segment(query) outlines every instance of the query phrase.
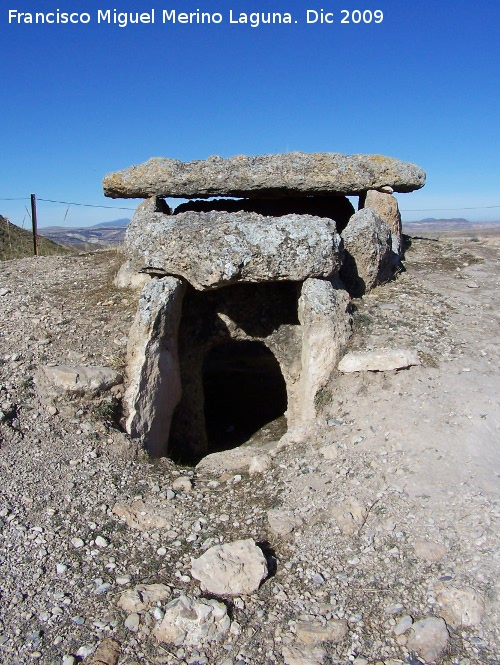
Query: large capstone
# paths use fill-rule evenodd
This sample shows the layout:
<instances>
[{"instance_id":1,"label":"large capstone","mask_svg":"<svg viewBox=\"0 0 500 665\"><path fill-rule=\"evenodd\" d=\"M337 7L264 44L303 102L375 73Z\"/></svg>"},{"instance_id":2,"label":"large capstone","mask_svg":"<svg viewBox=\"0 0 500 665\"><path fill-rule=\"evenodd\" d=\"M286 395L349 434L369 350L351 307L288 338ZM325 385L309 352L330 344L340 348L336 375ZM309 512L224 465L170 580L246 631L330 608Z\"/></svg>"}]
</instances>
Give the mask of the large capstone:
<instances>
[{"instance_id":1,"label":"large capstone","mask_svg":"<svg viewBox=\"0 0 500 665\"><path fill-rule=\"evenodd\" d=\"M306 215L287 215L277 218L242 212L230 213L213 211L205 213L189 212L176 215L137 211L127 230L126 239L126 250L133 267L138 270L153 271L183 277L198 290L212 289L238 282L300 281L309 277L327 277L337 272L340 266L339 257L340 236L336 232L335 224L332 220Z\"/></svg>"},{"instance_id":2,"label":"large capstone","mask_svg":"<svg viewBox=\"0 0 500 665\"><path fill-rule=\"evenodd\" d=\"M147 198L152 196L188 198L207 198L217 196L228 196L253 198L306 196L321 196L335 194L359 194L368 190L388 187L397 192L409 192L425 186L425 172L414 164L381 155L345 155L334 153L311 153L294 152L283 154L251 156L240 155L225 159L216 155L207 159L188 162L163 158L153 158L144 163L105 175L103 186L105 195L112 198Z\"/></svg>"}]
</instances>

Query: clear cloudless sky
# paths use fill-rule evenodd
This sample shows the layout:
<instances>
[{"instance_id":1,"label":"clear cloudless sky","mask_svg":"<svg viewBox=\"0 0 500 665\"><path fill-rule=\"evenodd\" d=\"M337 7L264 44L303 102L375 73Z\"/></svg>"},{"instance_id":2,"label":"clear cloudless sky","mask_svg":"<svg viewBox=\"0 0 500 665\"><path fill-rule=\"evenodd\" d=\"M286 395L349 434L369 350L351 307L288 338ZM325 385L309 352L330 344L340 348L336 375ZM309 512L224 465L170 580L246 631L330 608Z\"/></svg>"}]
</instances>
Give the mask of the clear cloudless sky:
<instances>
[{"instance_id":1,"label":"clear cloudless sky","mask_svg":"<svg viewBox=\"0 0 500 665\"><path fill-rule=\"evenodd\" d=\"M44 199L133 208L137 202L103 198L101 184L103 175L158 155L184 160L203 159L211 155L260 154L292 151L358 153L379 153L414 162L427 171L427 186L421 191L398 196L405 220L429 217L465 217L471 220L500 220L500 192L499 118L500 82L500 3L488 0L195 0L5 0L0 11L0 50L1 127L0 198L25 198L32 192ZM131 216L131 211L68 206L39 202L39 224L85 225ZM92 20L86 25L8 23L11 8L21 12L87 12ZM197 11L223 14L222 24L163 24L162 10ZM156 24L128 25L97 23L98 11L147 12L156 9ZM294 23L269 25L229 24L229 9L236 18L243 12L290 12ZM383 10L383 23L341 24L342 10ZM24 201L0 201L0 212L18 224L29 224ZM334 24L306 23L306 10L333 12Z\"/></svg>"}]
</instances>

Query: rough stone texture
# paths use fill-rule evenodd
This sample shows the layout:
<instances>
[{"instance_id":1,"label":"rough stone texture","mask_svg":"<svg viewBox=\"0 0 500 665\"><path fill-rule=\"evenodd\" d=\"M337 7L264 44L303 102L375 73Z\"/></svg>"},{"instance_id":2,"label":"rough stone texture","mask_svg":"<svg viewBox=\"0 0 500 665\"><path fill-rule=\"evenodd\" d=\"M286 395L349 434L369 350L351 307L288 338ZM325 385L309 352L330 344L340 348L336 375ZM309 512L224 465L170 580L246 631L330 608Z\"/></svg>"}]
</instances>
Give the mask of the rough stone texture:
<instances>
[{"instance_id":1,"label":"rough stone texture","mask_svg":"<svg viewBox=\"0 0 500 665\"><path fill-rule=\"evenodd\" d=\"M105 638L98 646L92 658L88 661L89 665L117 665L119 659L121 654L121 646L119 642L111 638Z\"/></svg>"},{"instance_id":2,"label":"rough stone texture","mask_svg":"<svg viewBox=\"0 0 500 665\"><path fill-rule=\"evenodd\" d=\"M185 162L163 158L153 158L143 163L104 176L103 187L105 195L114 198L146 198L151 196L189 198L207 198L215 196L227 196L257 198L303 195L354 194L387 186L398 192L407 192L424 187L426 174L414 164L379 155L343 155L335 153L293 153L253 156L239 155L225 159L216 155L204 160Z\"/></svg>"},{"instance_id":3,"label":"rough stone texture","mask_svg":"<svg viewBox=\"0 0 500 665\"><path fill-rule=\"evenodd\" d=\"M127 229L125 242L127 254L135 270L149 269L183 277L198 290L213 289L237 282L299 281L309 277L326 277L338 271L340 238L331 219L319 218L308 215L287 215L275 218L262 216L255 213L229 213L213 211L206 213L188 212L173 216L137 211Z\"/></svg>"},{"instance_id":4,"label":"rough stone texture","mask_svg":"<svg viewBox=\"0 0 500 665\"><path fill-rule=\"evenodd\" d=\"M485 611L485 603L483 597L474 589L470 587L457 588L449 587L441 590L437 595L437 599L442 608L440 614L446 620L447 624L454 628L461 626L469 627L474 626L478 626L482 621Z\"/></svg>"},{"instance_id":5,"label":"rough stone texture","mask_svg":"<svg viewBox=\"0 0 500 665\"><path fill-rule=\"evenodd\" d=\"M429 617L414 623L411 628L408 639L407 645L409 649L415 651L427 662L431 663L435 661L446 648L449 640L449 634L444 620L436 617Z\"/></svg>"},{"instance_id":6,"label":"rough stone texture","mask_svg":"<svg viewBox=\"0 0 500 665\"><path fill-rule=\"evenodd\" d=\"M130 503L118 502L114 505L112 510L114 514L121 518L132 528L142 531L148 531L152 529L166 529L170 528L170 521L169 517L166 513L146 504L141 500L135 500Z\"/></svg>"},{"instance_id":7,"label":"rough stone texture","mask_svg":"<svg viewBox=\"0 0 500 665\"><path fill-rule=\"evenodd\" d=\"M198 472L211 476L218 476L226 472L234 474L249 473L251 465L257 457L262 457L267 460L268 456L262 451L262 455L258 455L259 449L253 446L251 447L240 447L227 451L212 453L204 457L196 466ZM270 465L270 457L268 461Z\"/></svg>"},{"instance_id":8,"label":"rough stone texture","mask_svg":"<svg viewBox=\"0 0 500 665\"><path fill-rule=\"evenodd\" d=\"M369 190L360 202L362 207L370 207L376 212L389 227L391 231L392 245L392 250L396 256L401 257L403 253L402 234L402 224L397 199L391 194L374 190Z\"/></svg>"},{"instance_id":9,"label":"rough stone texture","mask_svg":"<svg viewBox=\"0 0 500 665\"><path fill-rule=\"evenodd\" d=\"M127 355L127 386L123 401L126 418L126 430L133 437L138 437L152 456L165 454L172 414L181 397L181 389L178 358L177 333L181 315L183 290L181 281L171 276L161 279L154 279L144 287L140 297L137 312L129 336Z\"/></svg>"},{"instance_id":10,"label":"rough stone texture","mask_svg":"<svg viewBox=\"0 0 500 665\"><path fill-rule=\"evenodd\" d=\"M282 653L285 665L319 665L324 662L326 655L326 651L320 647L315 647L311 649L301 646L294 645L296 646L284 647L283 646Z\"/></svg>"},{"instance_id":11,"label":"rough stone texture","mask_svg":"<svg viewBox=\"0 0 500 665\"><path fill-rule=\"evenodd\" d=\"M118 604L122 609L129 613L141 613L146 611L152 604L170 597L171 593L170 587L164 584L155 584L147 585L141 584L132 589L126 590L120 597Z\"/></svg>"},{"instance_id":12,"label":"rough stone texture","mask_svg":"<svg viewBox=\"0 0 500 665\"><path fill-rule=\"evenodd\" d=\"M42 366L35 374L35 383L40 393L54 398L64 393L71 393L79 395L89 394L93 395L106 390L122 382L122 376L112 368L99 366L72 366L61 365L57 366Z\"/></svg>"},{"instance_id":13,"label":"rough stone texture","mask_svg":"<svg viewBox=\"0 0 500 665\"><path fill-rule=\"evenodd\" d=\"M340 275L348 291L354 296L361 296L368 292L376 285L382 283L391 277L393 272L393 260L391 234L390 228L372 208L363 208L353 216L342 233L345 251Z\"/></svg>"},{"instance_id":14,"label":"rough stone texture","mask_svg":"<svg viewBox=\"0 0 500 665\"><path fill-rule=\"evenodd\" d=\"M338 505L332 505L330 511L337 523L340 529L343 534L351 535L359 532L366 520L368 513L367 509L361 502L354 498L347 498Z\"/></svg>"},{"instance_id":15,"label":"rough stone texture","mask_svg":"<svg viewBox=\"0 0 500 665\"><path fill-rule=\"evenodd\" d=\"M217 211L235 212L242 211L255 213L266 216L275 217L292 214L305 215L311 215L324 218L329 218L335 221L337 230L342 231L346 226L350 218L355 212L353 205L347 197L341 196L332 196L312 197L298 197L283 199L227 199L199 200L190 201L181 204L174 209L174 214L190 211L202 212Z\"/></svg>"},{"instance_id":16,"label":"rough stone texture","mask_svg":"<svg viewBox=\"0 0 500 665\"><path fill-rule=\"evenodd\" d=\"M267 516L270 528L273 533L277 535L285 535L289 534L302 524L302 520L299 518L291 511L283 509L271 509L267 511Z\"/></svg>"},{"instance_id":17,"label":"rough stone texture","mask_svg":"<svg viewBox=\"0 0 500 665\"><path fill-rule=\"evenodd\" d=\"M224 637L230 629L231 622L224 604L215 600L202 598L197 600L182 595L165 606L165 615L159 624L154 629L153 633L159 642L171 643L175 645L190 645L199 646L208 642L217 641Z\"/></svg>"},{"instance_id":18,"label":"rough stone texture","mask_svg":"<svg viewBox=\"0 0 500 665\"><path fill-rule=\"evenodd\" d=\"M414 553L419 558L431 562L438 562L442 560L446 554L447 550L443 544L431 541L417 540L414 545Z\"/></svg>"},{"instance_id":19,"label":"rough stone texture","mask_svg":"<svg viewBox=\"0 0 500 665\"><path fill-rule=\"evenodd\" d=\"M112 283L118 288L142 288L151 280L151 276L145 273L139 273L132 269L129 261L125 261L118 271Z\"/></svg>"},{"instance_id":20,"label":"rough stone texture","mask_svg":"<svg viewBox=\"0 0 500 665\"><path fill-rule=\"evenodd\" d=\"M202 590L219 595L231 595L250 594L257 590L261 582L267 575L268 571L266 561L261 549L255 544L253 540L247 539L212 547L200 557L192 561L191 573L194 578L200 581Z\"/></svg>"},{"instance_id":21,"label":"rough stone texture","mask_svg":"<svg viewBox=\"0 0 500 665\"><path fill-rule=\"evenodd\" d=\"M338 365L338 369L343 373L347 373L367 371L387 371L419 365L421 364L416 351L408 349L396 349L392 350L362 351L347 353L341 360Z\"/></svg>"},{"instance_id":22,"label":"rough stone texture","mask_svg":"<svg viewBox=\"0 0 500 665\"><path fill-rule=\"evenodd\" d=\"M301 371L300 385L292 405L289 406L289 427L298 422L315 418L320 401L320 391L325 386L336 366L342 348L346 344L351 332L351 320L348 310L350 299L346 291L336 287L337 283L316 279L308 279L303 284L298 305L298 314L302 332Z\"/></svg>"},{"instance_id":23,"label":"rough stone texture","mask_svg":"<svg viewBox=\"0 0 500 665\"><path fill-rule=\"evenodd\" d=\"M299 640L305 644L314 645L326 641L338 644L342 642L348 632L348 625L346 620L329 620L324 625L318 622L298 622L296 626L296 633Z\"/></svg>"}]
</instances>

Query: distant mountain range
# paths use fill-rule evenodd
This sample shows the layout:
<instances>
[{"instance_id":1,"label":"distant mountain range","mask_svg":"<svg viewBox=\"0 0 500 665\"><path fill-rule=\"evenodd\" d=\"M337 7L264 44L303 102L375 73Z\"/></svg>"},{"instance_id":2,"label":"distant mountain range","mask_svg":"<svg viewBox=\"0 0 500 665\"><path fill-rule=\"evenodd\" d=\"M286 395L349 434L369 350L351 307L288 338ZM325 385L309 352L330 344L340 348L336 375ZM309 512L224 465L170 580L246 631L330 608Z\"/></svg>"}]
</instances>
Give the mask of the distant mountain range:
<instances>
[{"instance_id":1,"label":"distant mountain range","mask_svg":"<svg viewBox=\"0 0 500 665\"><path fill-rule=\"evenodd\" d=\"M76 228L72 227L55 226L43 227L39 229L39 234L52 240L57 243L68 246L85 249L97 246L113 246L122 244L124 240L125 230L130 220L125 218L115 220L101 223L92 226Z\"/></svg>"},{"instance_id":2,"label":"distant mountain range","mask_svg":"<svg viewBox=\"0 0 500 665\"><path fill-rule=\"evenodd\" d=\"M426 218L419 221L409 222L403 222L403 231L412 233L422 231L470 231L493 227L499 224L500 222L472 222L464 218L450 218L446 219Z\"/></svg>"}]
</instances>

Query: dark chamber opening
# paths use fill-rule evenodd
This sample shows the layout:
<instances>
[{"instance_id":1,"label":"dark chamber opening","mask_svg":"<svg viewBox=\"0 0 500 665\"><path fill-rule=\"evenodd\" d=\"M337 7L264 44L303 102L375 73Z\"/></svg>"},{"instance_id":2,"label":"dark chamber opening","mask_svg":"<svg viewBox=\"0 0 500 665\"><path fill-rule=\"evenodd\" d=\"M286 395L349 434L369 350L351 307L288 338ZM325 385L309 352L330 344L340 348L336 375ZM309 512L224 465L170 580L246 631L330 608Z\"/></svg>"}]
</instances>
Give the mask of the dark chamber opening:
<instances>
[{"instance_id":1,"label":"dark chamber opening","mask_svg":"<svg viewBox=\"0 0 500 665\"><path fill-rule=\"evenodd\" d=\"M286 385L279 364L271 351L262 342L246 341L230 341L216 345L207 354L203 368L204 412L209 452L228 450L242 444L262 427L283 415L287 407L287 396Z\"/></svg>"}]
</instances>

